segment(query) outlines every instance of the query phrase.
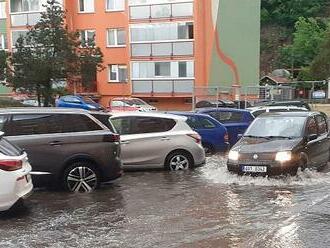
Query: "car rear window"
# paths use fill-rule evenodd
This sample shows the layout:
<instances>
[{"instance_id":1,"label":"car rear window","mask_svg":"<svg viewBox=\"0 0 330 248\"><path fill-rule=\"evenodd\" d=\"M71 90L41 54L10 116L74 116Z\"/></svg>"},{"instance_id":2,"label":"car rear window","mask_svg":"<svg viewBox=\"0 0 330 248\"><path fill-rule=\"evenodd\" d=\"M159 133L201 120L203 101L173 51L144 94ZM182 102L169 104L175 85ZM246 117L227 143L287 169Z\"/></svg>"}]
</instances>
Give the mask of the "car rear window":
<instances>
[{"instance_id":1,"label":"car rear window","mask_svg":"<svg viewBox=\"0 0 330 248\"><path fill-rule=\"evenodd\" d=\"M92 114L93 118L94 117L104 125L109 128L110 131L115 133L116 132L111 122L110 121L110 117L111 117L110 115L96 114Z\"/></svg>"},{"instance_id":2,"label":"car rear window","mask_svg":"<svg viewBox=\"0 0 330 248\"><path fill-rule=\"evenodd\" d=\"M62 131L63 133L72 132L78 132L93 131L102 130L102 127L95 123L92 119L85 115L79 114L61 114L59 115L58 116L58 122L62 124Z\"/></svg>"},{"instance_id":3,"label":"car rear window","mask_svg":"<svg viewBox=\"0 0 330 248\"><path fill-rule=\"evenodd\" d=\"M136 117L134 121L133 129L133 133L139 134L140 133L148 133L165 132L171 130L176 124L175 120L165 118L149 117Z\"/></svg>"},{"instance_id":4,"label":"car rear window","mask_svg":"<svg viewBox=\"0 0 330 248\"><path fill-rule=\"evenodd\" d=\"M240 122L241 122L243 113L237 112L233 112L227 111L221 112L217 111L215 112L211 112L208 114L217 120L222 123Z\"/></svg>"},{"instance_id":5,"label":"car rear window","mask_svg":"<svg viewBox=\"0 0 330 248\"><path fill-rule=\"evenodd\" d=\"M14 145L5 139L6 138L1 137L0 140L0 153L1 153L7 156L18 156L22 154L23 152L23 150Z\"/></svg>"},{"instance_id":6,"label":"car rear window","mask_svg":"<svg viewBox=\"0 0 330 248\"><path fill-rule=\"evenodd\" d=\"M172 119L165 118L151 117L135 117L131 116L133 117L119 117L113 118L111 119L112 123L115 127L119 134L135 134L150 133L165 132L171 130L176 125L176 121Z\"/></svg>"},{"instance_id":7,"label":"car rear window","mask_svg":"<svg viewBox=\"0 0 330 248\"><path fill-rule=\"evenodd\" d=\"M78 132L89 131L102 130L102 127L95 123L92 119L85 115L75 114L16 114L18 115L13 115L10 127L8 131L6 132L6 136L31 135L42 134L57 133Z\"/></svg>"}]
</instances>

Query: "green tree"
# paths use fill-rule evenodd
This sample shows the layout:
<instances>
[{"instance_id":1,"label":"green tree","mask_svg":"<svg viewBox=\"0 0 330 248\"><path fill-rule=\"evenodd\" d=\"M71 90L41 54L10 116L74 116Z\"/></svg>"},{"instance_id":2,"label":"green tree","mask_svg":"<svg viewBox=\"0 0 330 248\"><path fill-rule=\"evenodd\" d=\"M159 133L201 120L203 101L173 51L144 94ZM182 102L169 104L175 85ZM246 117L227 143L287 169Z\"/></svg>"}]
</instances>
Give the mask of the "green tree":
<instances>
[{"instance_id":1,"label":"green tree","mask_svg":"<svg viewBox=\"0 0 330 248\"><path fill-rule=\"evenodd\" d=\"M5 70L7 66L7 59L8 55L6 51L2 50L0 50L0 81L3 81L5 78Z\"/></svg>"},{"instance_id":2,"label":"green tree","mask_svg":"<svg viewBox=\"0 0 330 248\"><path fill-rule=\"evenodd\" d=\"M96 47L93 41L89 40L85 43L80 41L78 32L70 32L65 23L65 12L59 4L54 0L47 0L47 10L42 14L40 21L34 26L29 28L27 34L19 38L15 46L15 48L10 58L10 63L12 69L7 77L10 84L16 89L24 92L37 93L38 99L43 98L45 107L53 101L53 96L56 91L53 86L58 82L67 81L78 78L85 84L90 83L90 77L89 72L95 72L103 69L102 63L103 59L103 55L100 48Z\"/></svg>"},{"instance_id":3,"label":"green tree","mask_svg":"<svg viewBox=\"0 0 330 248\"><path fill-rule=\"evenodd\" d=\"M319 16L324 12L328 3L328 0L262 0L261 3L262 7L261 12L261 19L263 24L268 23L277 24L291 28L293 28L295 23L301 17L306 17L304 18Z\"/></svg>"},{"instance_id":4,"label":"green tree","mask_svg":"<svg viewBox=\"0 0 330 248\"><path fill-rule=\"evenodd\" d=\"M324 39L326 30L326 26L324 23L320 22L313 18L308 18L300 17L295 25L295 30L296 30L293 34L293 44L285 46L280 49L282 66L287 67L301 68L310 65L313 60L320 50L320 46Z\"/></svg>"},{"instance_id":5,"label":"green tree","mask_svg":"<svg viewBox=\"0 0 330 248\"><path fill-rule=\"evenodd\" d=\"M314 79L317 80L328 80L330 77L330 32L329 30L326 34L325 40L321 46L320 52L315 58L310 67L310 72Z\"/></svg>"}]
</instances>

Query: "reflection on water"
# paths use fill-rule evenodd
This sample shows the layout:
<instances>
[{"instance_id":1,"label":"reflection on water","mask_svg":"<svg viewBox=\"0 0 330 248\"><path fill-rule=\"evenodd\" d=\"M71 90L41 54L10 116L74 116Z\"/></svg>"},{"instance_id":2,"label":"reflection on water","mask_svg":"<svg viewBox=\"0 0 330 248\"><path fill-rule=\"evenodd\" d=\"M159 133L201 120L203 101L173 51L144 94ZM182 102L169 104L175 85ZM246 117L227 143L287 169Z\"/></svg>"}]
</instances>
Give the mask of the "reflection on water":
<instances>
[{"instance_id":1,"label":"reflection on water","mask_svg":"<svg viewBox=\"0 0 330 248\"><path fill-rule=\"evenodd\" d=\"M99 191L89 194L72 194L57 192L37 191L27 202L26 207L15 213L0 215L0 247L88 247L92 246L109 247L262 247L328 247L330 229L329 224L330 218L330 173L310 171L299 172L298 176L277 179L244 177L233 175L226 171L224 158L220 156L209 157L206 166L192 171L175 173L161 171L128 173L114 184L105 186Z\"/></svg>"}]
</instances>

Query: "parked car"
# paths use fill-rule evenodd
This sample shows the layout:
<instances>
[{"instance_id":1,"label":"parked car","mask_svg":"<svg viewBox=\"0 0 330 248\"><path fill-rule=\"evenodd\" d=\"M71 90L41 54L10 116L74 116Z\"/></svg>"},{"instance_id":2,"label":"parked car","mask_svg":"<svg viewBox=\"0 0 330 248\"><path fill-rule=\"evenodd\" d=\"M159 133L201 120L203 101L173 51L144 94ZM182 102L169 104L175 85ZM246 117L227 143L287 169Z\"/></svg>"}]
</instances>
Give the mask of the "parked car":
<instances>
[{"instance_id":1,"label":"parked car","mask_svg":"<svg viewBox=\"0 0 330 248\"><path fill-rule=\"evenodd\" d=\"M205 150L206 154L213 154L217 152L223 152L228 150L229 146L229 138L226 127L218 121L210 116L205 114L201 114L190 112L169 112L172 114L188 117L186 121L188 125L200 135L202 139L202 144Z\"/></svg>"},{"instance_id":2,"label":"parked car","mask_svg":"<svg viewBox=\"0 0 330 248\"><path fill-rule=\"evenodd\" d=\"M255 118L264 113L275 112L304 112L308 111L306 108L293 106L261 106L257 107L247 108Z\"/></svg>"},{"instance_id":3,"label":"parked car","mask_svg":"<svg viewBox=\"0 0 330 248\"><path fill-rule=\"evenodd\" d=\"M259 174L264 175L295 174L299 167L303 169L313 167L320 168L328 163L330 156L330 140L327 122L322 114L314 112L283 112L281 113L272 113L264 114L255 119L240 141L233 147L229 153L227 167L229 171L241 174Z\"/></svg>"},{"instance_id":4,"label":"parked car","mask_svg":"<svg viewBox=\"0 0 330 248\"><path fill-rule=\"evenodd\" d=\"M241 109L245 109L253 106L251 102L242 100L236 100L234 101L236 108Z\"/></svg>"},{"instance_id":5,"label":"parked car","mask_svg":"<svg viewBox=\"0 0 330 248\"><path fill-rule=\"evenodd\" d=\"M97 111L104 110L104 108L99 104L94 101L89 97L84 96L72 95L61 96L56 102L56 107L73 108L89 110Z\"/></svg>"},{"instance_id":6,"label":"parked car","mask_svg":"<svg viewBox=\"0 0 330 248\"><path fill-rule=\"evenodd\" d=\"M218 121L226 127L229 136L229 140L230 146L232 146L239 140L241 135L242 135L252 122L254 118L250 112L250 111L246 110L226 108L214 108L212 109L206 109L198 110L197 113L200 113L209 115Z\"/></svg>"},{"instance_id":7,"label":"parked car","mask_svg":"<svg viewBox=\"0 0 330 248\"><path fill-rule=\"evenodd\" d=\"M294 101L263 101L255 104L255 106L293 106L305 108L310 111L311 111L311 108L309 104L303 101L299 101L292 100Z\"/></svg>"},{"instance_id":8,"label":"parked car","mask_svg":"<svg viewBox=\"0 0 330 248\"><path fill-rule=\"evenodd\" d=\"M3 137L3 133L0 133L0 211L4 211L8 210L13 206L19 201L25 199L32 194L33 187L32 180L30 175L31 167L29 163L27 158L27 154L21 149L12 144Z\"/></svg>"},{"instance_id":9,"label":"parked car","mask_svg":"<svg viewBox=\"0 0 330 248\"><path fill-rule=\"evenodd\" d=\"M22 104L26 106L30 106L31 108L31 106L38 107L39 105L39 104L38 100L34 99L25 99L27 100L23 100L22 103ZM44 104L42 101L40 104L40 107L43 107L44 105Z\"/></svg>"},{"instance_id":10,"label":"parked car","mask_svg":"<svg viewBox=\"0 0 330 248\"><path fill-rule=\"evenodd\" d=\"M197 109L204 108L235 108L237 107L235 103L233 101L227 100L204 100L197 102L195 106Z\"/></svg>"},{"instance_id":11,"label":"parked car","mask_svg":"<svg viewBox=\"0 0 330 248\"><path fill-rule=\"evenodd\" d=\"M50 183L56 186L60 185L64 188L70 191L90 191L96 189L100 183L112 180L121 176L120 145L120 138L118 134L113 133L105 126L86 111L82 110L53 108L23 108L19 109L4 109L0 110L0 126L8 140L22 148L26 151L33 169L31 173L36 184L39 185L46 185Z\"/></svg>"},{"instance_id":12,"label":"parked car","mask_svg":"<svg viewBox=\"0 0 330 248\"><path fill-rule=\"evenodd\" d=\"M137 98L115 98L111 100L109 104L109 110L112 111L138 111L142 112L157 111L157 108L153 106L150 105L141 99Z\"/></svg>"},{"instance_id":13,"label":"parked car","mask_svg":"<svg viewBox=\"0 0 330 248\"><path fill-rule=\"evenodd\" d=\"M123 168L154 167L159 167L174 171L179 170L184 170L205 164L205 153L201 143L201 139L200 135L191 129L186 122L187 118L181 116L157 113L128 112L113 114L110 119L118 132L121 136L121 145Z\"/></svg>"},{"instance_id":14,"label":"parked car","mask_svg":"<svg viewBox=\"0 0 330 248\"><path fill-rule=\"evenodd\" d=\"M109 107L107 109L108 111L113 112L126 112L135 111L139 111L139 108L138 108L134 106L130 105L127 103L121 100L112 100L111 102L110 100Z\"/></svg>"}]
</instances>

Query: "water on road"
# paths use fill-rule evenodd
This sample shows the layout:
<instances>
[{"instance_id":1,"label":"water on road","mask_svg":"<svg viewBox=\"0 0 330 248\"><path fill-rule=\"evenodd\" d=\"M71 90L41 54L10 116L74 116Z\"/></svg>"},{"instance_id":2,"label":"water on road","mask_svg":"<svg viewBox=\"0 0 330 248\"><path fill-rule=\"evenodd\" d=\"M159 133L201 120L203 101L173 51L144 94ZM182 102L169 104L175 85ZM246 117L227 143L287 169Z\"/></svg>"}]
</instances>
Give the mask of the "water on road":
<instances>
[{"instance_id":1,"label":"water on road","mask_svg":"<svg viewBox=\"0 0 330 248\"><path fill-rule=\"evenodd\" d=\"M224 157L214 156L209 158L206 166L192 171L175 173L163 171L127 172L124 177L112 184L104 186L98 191L88 194L73 194L43 190L38 190L26 203L26 207L17 212L0 214L0 247L61 247L178 247L217 247L328 247L330 242L330 173L311 171L300 172L296 177L276 178L261 178L243 177L230 174L226 171Z\"/></svg>"}]
</instances>

